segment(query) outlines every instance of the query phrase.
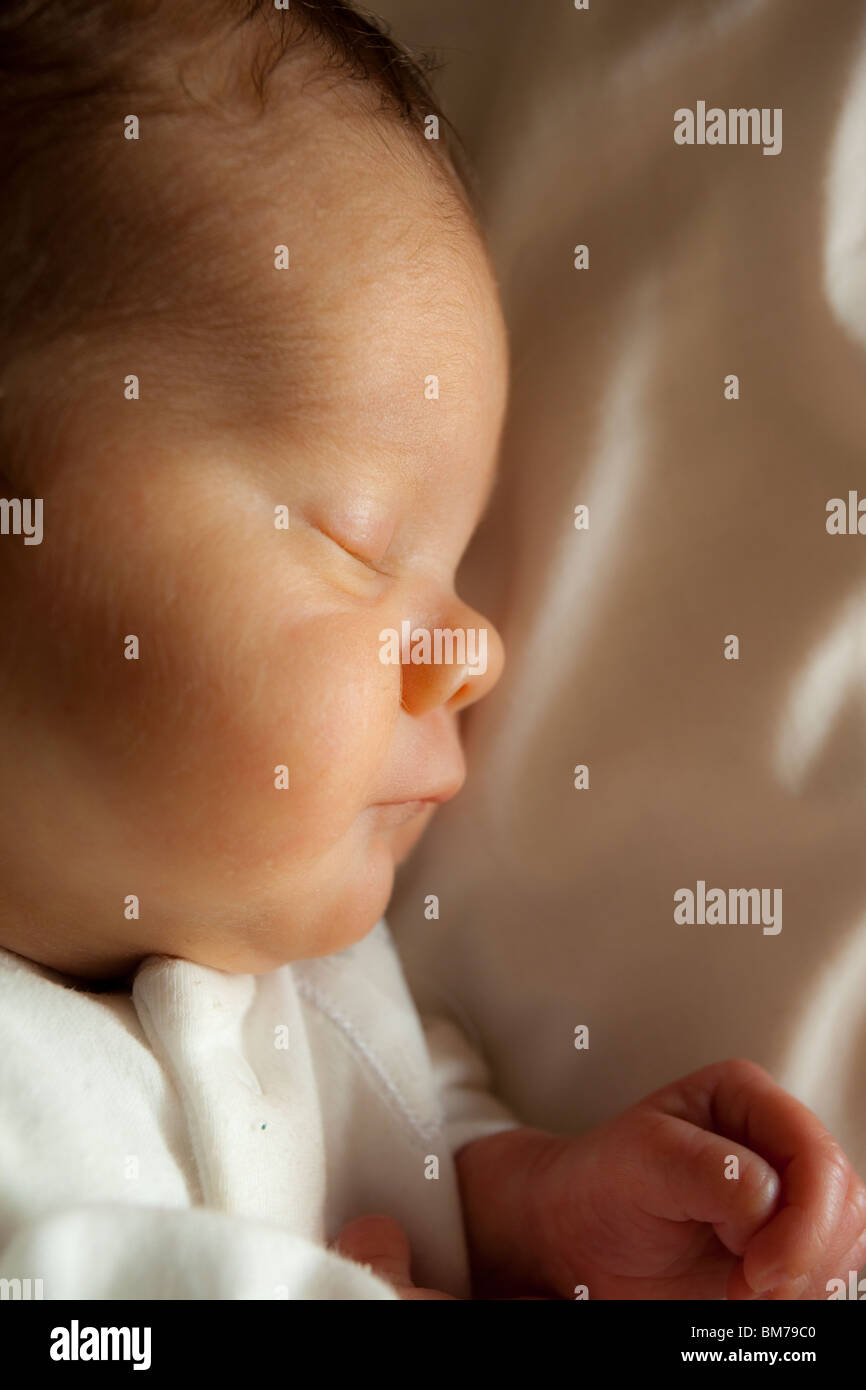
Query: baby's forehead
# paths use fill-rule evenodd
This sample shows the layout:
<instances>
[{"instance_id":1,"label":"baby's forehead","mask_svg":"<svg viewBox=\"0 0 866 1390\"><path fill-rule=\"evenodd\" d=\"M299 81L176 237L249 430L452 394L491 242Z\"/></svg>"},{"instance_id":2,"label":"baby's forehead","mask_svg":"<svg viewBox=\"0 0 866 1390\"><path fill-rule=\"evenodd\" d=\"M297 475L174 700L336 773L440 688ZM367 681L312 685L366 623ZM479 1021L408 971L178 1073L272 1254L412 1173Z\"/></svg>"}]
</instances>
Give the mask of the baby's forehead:
<instances>
[{"instance_id":1,"label":"baby's forehead","mask_svg":"<svg viewBox=\"0 0 866 1390\"><path fill-rule=\"evenodd\" d=\"M245 292L221 327L219 350L221 373L244 384L247 414L279 436L283 429L322 440L324 481L354 472L362 484L365 470L396 485L422 484L436 477L443 458L462 457L466 470L476 468L473 433L483 442L490 430L489 416L503 411L507 386L507 342L496 286L478 229L439 208L423 168L398 165L389 180L381 156L356 161L337 187L321 161L304 192L296 197L288 184L276 184L270 196L233 221L221 251L222 273L229 282L242 263ZM215 284L209 297L223 316L232 298ZM407 459L416 460L407 478Z\"/></svg>"}]
</instances>

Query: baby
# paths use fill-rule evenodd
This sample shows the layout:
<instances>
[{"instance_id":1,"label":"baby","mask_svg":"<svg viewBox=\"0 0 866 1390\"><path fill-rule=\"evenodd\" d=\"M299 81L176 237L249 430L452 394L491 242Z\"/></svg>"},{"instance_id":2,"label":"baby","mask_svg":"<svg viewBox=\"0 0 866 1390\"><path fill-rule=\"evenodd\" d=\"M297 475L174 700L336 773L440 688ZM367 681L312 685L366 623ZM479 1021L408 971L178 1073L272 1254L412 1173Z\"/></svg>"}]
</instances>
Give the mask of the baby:
<instances>
[{"instance_id":1,"label":"baby","mask_svg":"<svg viewBox=\"0 0 866 1390\"><path fill-rule=\"evenodd\" d=\"M0 1277L41 1280L44 1298L350 1298L818 1299L866 1258L866 1189L820 1122L751 1062L721 1062L662 1089L597 1131L569 1137L521 1126L488 1089L485 1069L452 1019L417 1017L383 918L396 867L465 778L457 716L494 687L504 659L496 630L457 595L454 574L490 496L507 392L507 342L495 280L452 143L418 68L371 24L337 1L26 0L6 5L0 24L5 145L0 426L3 436L2 851L0 949ZM383 633L466 634L437 662L422 643L388 661ZM42 542L12 524L40 503Z\"/></svg>"}]
</instances>

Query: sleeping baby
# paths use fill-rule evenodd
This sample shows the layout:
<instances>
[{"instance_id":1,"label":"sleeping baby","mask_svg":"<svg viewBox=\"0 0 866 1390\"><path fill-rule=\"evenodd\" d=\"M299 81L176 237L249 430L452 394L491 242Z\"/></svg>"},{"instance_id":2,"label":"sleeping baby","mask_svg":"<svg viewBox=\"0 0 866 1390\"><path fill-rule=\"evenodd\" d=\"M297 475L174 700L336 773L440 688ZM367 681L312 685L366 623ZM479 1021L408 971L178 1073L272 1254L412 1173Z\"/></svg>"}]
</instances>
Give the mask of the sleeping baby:
<instances>
[{"instance_id":1,"label":"sleeping baby","mask_svg":"<svg viewBox=\"0 0 866 1390\"><path fill-rule=\"evenodd\" d=\"M0 975L0 1278L39 1281L45 1299L819 1298L866 1259L866 1189L820 1122L751 1062L720 1062L663 1088L598 1130L570 1136L524 1127L494 1095L485 1065L452 1017L417 1016L383 917L396 868L465 778L458 717L494 687L504 660L499 635L457 592L455 572L490 497L507 393L507 340L496 286L458 151L416 65L369 21L339 2L25 0L5 5L0 28L4 120L0 396L4 519L41 503L41 542L6 524L0 540L3 591Z\"/></svg>"}]
</instances>

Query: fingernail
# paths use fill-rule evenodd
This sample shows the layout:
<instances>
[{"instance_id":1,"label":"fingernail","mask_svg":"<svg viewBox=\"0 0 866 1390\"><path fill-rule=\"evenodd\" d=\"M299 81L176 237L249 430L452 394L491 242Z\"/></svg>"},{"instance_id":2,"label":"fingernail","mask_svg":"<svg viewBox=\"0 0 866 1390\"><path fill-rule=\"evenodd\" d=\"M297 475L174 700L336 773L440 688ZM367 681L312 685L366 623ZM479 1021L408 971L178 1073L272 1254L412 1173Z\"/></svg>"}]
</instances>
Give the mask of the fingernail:
<instances>
[{"instance_id":1,"label":"fingernail","mask_svg":"<svg viewBox=\"0 0 866 1390\"><path fill-rule=\"evenodd\" d=\"M781 1295L779 1301L790 1301L798 1299L810 1283L810 1276L805 1275L795 1278L781 1278L779 1282L770 1292Z\"/></svg>"},{"instance_id":2,"label":"fingernail","mask_svg":"<svg viewBox=\"0 0 866 1390\"><path fill-rule=\"evenodd\" d=\"M750 1277L748 1281L751 1287L761 1294L772 1292L781 1287L791 1285L787 1298L796 1298L809 1282L809 1275L793 1276L783 1268L777 1266L772 1268L768 1273L757 1277Z\"/></svg>"},{"instance_id":3,"label":"fingernail","mask_svg":"<svg viewBox=\"0 0 866 1390\"><path fill-rule=\"evenodd\" d=\"M750 1275L747 1281L756 1294L761 1294L771 1291L787 1281L789 1277L784 1269L777 1266L772 1268L767 1272L758 1276Z\"/></svg>"}]
</instances>

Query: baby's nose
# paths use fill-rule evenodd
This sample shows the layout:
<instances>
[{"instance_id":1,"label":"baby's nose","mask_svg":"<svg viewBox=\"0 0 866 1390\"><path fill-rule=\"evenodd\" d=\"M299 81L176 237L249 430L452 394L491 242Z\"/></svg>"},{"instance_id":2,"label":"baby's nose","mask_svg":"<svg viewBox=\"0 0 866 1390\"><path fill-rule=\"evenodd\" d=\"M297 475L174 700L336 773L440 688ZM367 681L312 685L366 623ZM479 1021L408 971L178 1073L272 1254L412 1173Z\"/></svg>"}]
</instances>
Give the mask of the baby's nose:
<instances>
[{"instance_id":1,"label":"baby's nose","mask_svg":"<svg viewBox=\"0 0 866 1390\"><path fill-rule=\"evenodd\" d=\"M402 663L402 705L416 717L442 705L455 712L483 698L498 681L504 667L504 649L501 637L493 625L479 614L461 604L463 611L458 621L432 629L414 629L412 642Z\"/></svg>"}]
</instances>

